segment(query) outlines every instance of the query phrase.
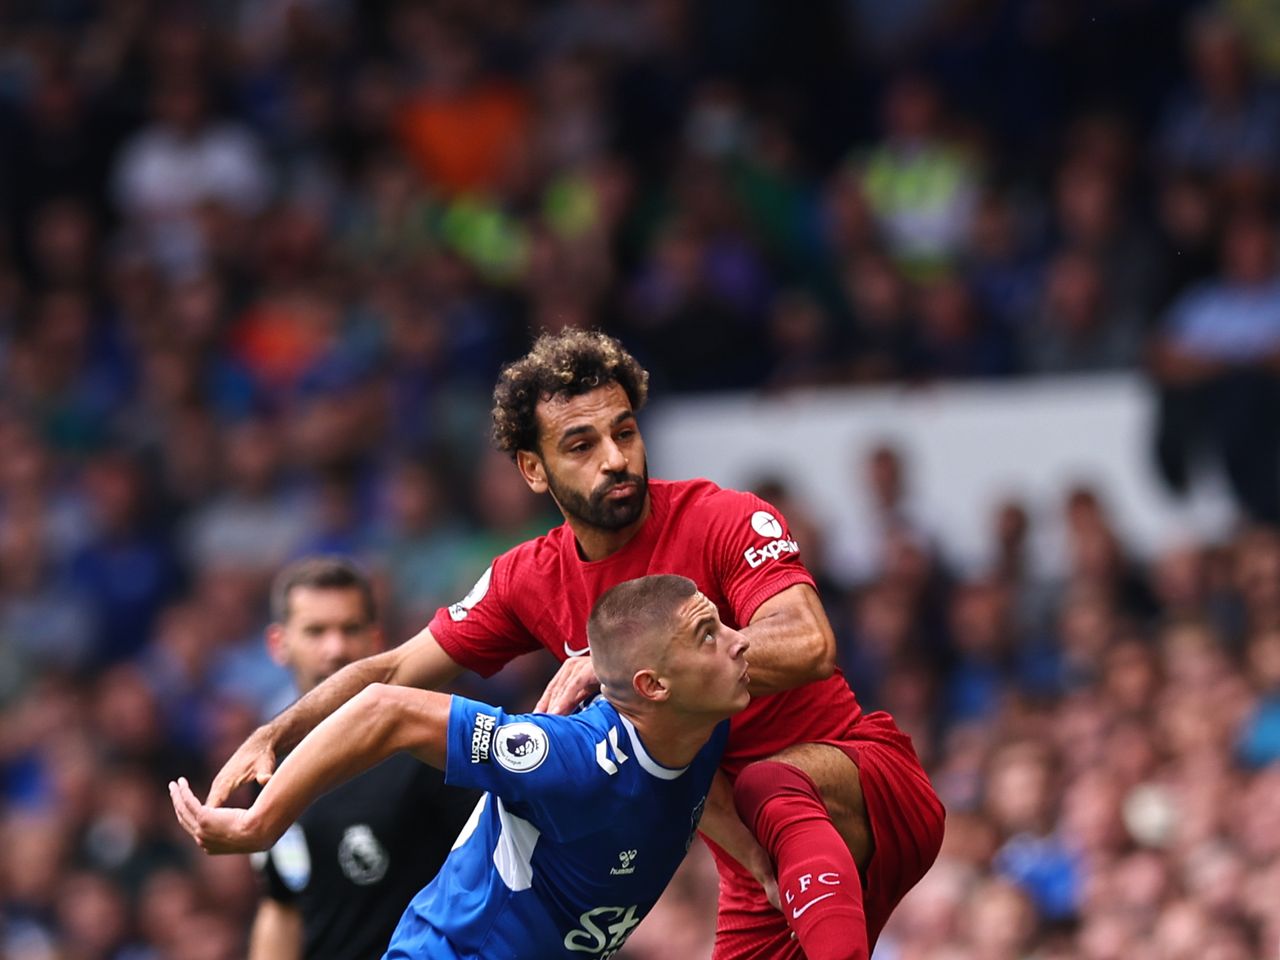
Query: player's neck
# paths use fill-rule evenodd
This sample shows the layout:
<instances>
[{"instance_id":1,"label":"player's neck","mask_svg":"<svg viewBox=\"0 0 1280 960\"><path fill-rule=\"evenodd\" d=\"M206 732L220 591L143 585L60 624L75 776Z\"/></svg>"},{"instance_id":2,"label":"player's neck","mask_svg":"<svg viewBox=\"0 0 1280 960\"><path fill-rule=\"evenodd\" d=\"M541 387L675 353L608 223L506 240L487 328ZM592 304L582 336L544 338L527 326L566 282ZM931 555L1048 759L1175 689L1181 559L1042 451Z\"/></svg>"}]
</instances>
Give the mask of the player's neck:
<instances>
[{"instance_id":1,"label":"player's neck","mask_svg":"<svg viewBox=\"0 0 1280 960\"><path fill-rule=\"evenodd\" d=\"M682 714L677 716L673 710L621 710L631 722L650 757L665 767L676 769L683 768L692 762L709 738L719 720L714 718L705 720L692 718Z\"/></svg>"},{"instance_id":2,"label":"player's neck","mask_svg":"<svg viewBox=\"0 0 1280 960\"><path fill-rule=\"evenodd\" d=\"M572 517L566 516L566 520L574 534L580 556L587 561L596 561L606 558L626 546L641 529L649 516L651 508L651 497L646 495L644 506L640 516L626 527L616 530L609 530L586 524Z\"/></svg>"}]
</instances>

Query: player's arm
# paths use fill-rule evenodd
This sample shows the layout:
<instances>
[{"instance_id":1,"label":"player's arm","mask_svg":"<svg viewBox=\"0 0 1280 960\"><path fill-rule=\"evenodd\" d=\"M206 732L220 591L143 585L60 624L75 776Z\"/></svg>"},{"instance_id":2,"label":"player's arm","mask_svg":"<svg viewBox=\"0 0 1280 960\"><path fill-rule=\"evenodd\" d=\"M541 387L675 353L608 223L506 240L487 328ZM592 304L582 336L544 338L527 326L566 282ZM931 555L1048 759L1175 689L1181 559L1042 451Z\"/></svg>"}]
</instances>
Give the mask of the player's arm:
<instances>
[{"instance_id":1,"label":"player's arm","mask_svg":"<svg viewBox=\"0 0 1280 960\"><path fill-rule=\"evenodd\" d=\"M226 762L214 779L206 803L212 807L222 806L235 789L248 782L268 783L279 757L291 750L323 720L361 691L375 683L431 688L443 686L459 674L463 668L447 654L428 629L424 629L399 647L351 663L320 684L271 721L257 729Z\"/></svg>"},{"instance_id":2,"label":"player's arm","mask_svg":"<svg viewBox=\"0 0 1280 960\"><path fill-rule=\"evenodd\" d=\"M750 688L753 695L769 694L830 677L835 670L836 646L834 634L815 590L808 583L798 583L785 588L759 606L742 632L749 638ZM536 706L538 712L569 714L582 700L598 691L600 686L590 656L581 656L565 661L544 690Z\"/></svg>"},{"instance_id":3,"label":"player's arm","mask_svg":"<svg viewBox=\"0 0 1280 960\"><path fill-rule=\"evenodd\" d=\"M769 694L831 677L836 665L836 646L834 634L816 591L808 583L796 583L761 603L742 632L749 638L750 689L753 695Z\"/></svg>"},{"instance_id":4,"label":"player's arm","mask_svg":"<svg viewBox=\"0 0 1280 960\"><path fill-rule=\"evenodd\" d=\"M310 732L283 763L249 809L217 808L199 803L184 778L170 784L170 793L180 824L207 853L251 852L269 848L316 797L404 749L413 753L425 762L442 769L446 761L450 695L373 683L345 703Z\"/></svg>"},{"instance_id":5,"label":"player's arm","mask_svg":"<svg viewBox=\"0 0 1280 960\"><path fill-rule=\"evenodd\" d=\"M250 932L248 960L302 960L303 926L300 912L294 907L270 898L264 898L260 903Z\"/></svg>"},{"instance_id":6,"label":"player's arm","mask_svg":"<svg viewBox=\"0 0 1280 960\"><path fill-rule=\"evenodd\" d=\"M751 493L723 489L706 501L697 522L702 531L717 586L727 602L732 617L749 640L750 688L753 695L769 694L830 677L835 669L837 644L814 585L814 579L804 565L800 545L793 537L784 516L775 507Z\"/></svg>"}]
</instances>

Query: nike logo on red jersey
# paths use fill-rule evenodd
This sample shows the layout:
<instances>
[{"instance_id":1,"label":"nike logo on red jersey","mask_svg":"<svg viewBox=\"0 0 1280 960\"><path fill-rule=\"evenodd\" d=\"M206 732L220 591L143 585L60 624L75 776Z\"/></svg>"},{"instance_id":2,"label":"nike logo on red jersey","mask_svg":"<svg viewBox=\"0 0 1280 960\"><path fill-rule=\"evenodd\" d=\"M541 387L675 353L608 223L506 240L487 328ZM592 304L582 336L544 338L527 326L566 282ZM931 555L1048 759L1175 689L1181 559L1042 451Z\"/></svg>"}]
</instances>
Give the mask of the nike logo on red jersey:
<instances>
[{"instance_id":1,"label":"nike logo on red jersey","mask_svg":"<svg viewBox=\"0 0 1280 960\"><path fill-rule=\"evenodd\" d=\"M793 919L797 919L811 907L821 901L829 898L835 896L835 893L827 893L812 900L802 907L793 909L792 914Z\"/></svg>"}]
</instances>

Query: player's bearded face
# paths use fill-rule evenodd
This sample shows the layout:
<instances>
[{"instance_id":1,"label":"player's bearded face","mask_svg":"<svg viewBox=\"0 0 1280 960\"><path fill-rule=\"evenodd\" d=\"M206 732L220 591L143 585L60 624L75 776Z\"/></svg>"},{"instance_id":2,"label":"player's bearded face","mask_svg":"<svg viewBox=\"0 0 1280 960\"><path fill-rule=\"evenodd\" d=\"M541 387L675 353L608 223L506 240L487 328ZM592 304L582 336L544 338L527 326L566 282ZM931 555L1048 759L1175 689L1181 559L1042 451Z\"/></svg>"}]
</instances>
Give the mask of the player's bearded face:
<instances>
[{"instance_id":1,"label":"player's bearded face","mask_svg":"<svg viewBox=\"0 0 1280 960\"><path fill-rule=\"evenodd\" d=\"M648 475L646 462L639 474L624 471L609 474L588 494L574 489L547 468L547 482L553 495L563 511L573 519L601 530L615 531L627 527L640 518L646 502ZM631 485L631 492L622 496L609 496L625 485Z\"/></svg>"}]
</instances>

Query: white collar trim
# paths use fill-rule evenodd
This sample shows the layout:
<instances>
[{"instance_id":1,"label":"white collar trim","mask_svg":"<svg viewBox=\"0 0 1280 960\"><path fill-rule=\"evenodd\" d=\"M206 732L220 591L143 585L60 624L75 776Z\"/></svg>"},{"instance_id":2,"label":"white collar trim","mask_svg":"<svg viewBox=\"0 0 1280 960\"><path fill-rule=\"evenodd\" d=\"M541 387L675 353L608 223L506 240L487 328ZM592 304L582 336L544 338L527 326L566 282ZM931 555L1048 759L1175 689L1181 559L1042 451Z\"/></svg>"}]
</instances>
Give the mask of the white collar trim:
<instances>
[{"instance_id":1,"label":"white collar trim","mask_svg":"<svg viewBox=\"0 0 1280 960\"><path fill-rule=\"evenodd\" d=\"M688 765L677 769L669 768L664 766L650 756L645 749L632 723L623 715L619 712L619 717L628 735L637 760L642 768L652 776L665 780L674 780L678 778L688 769Z\"/></svg>"}]
</instances>

